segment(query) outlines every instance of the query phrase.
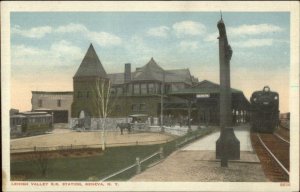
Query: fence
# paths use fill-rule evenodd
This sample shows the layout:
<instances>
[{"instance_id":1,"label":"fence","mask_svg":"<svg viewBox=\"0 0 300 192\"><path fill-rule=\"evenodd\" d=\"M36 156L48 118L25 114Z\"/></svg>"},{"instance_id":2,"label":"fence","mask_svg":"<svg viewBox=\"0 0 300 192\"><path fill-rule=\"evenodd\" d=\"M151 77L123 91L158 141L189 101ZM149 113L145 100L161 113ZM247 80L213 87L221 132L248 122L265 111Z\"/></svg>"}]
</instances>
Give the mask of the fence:
<instances>
[{"instance_id":1,"label":"fence","mask_svg":"<svg viewBox=\"0 0 300 192\"><path fill-rule=\"evenodd\" d=\"M165 126L164 125L162 129L160 126L150 126L144 129L139 130L141 131L154 132L160 132L164 131L163 132L178 136L182 136L186 134L189 130L188 127L181 127L177 126L171 127ZM198 128L196 126L192 126L192 130L194 131ZM135 131L140 131L137 129L135 129Z\"/></svg>"},{"instance_id":2,"label":"fence","mask_svg":"<svg viewBox=\"0 0 300 192\"><path fill-rule=\"evenodd\" d=\"M93 145L75 145L63 146L59 146L41 147L36 147L38 146L23 148L12 148L10 149L10 153L20 153L36 151L51 151L68 150L82 149L89 148L97 148L97 145L100 147L102 145L98 144Z\"/></svg>"},{"instance_id":3,"label":"fence","mask_svg":"<svg viewBox=\"0 0 300 192\"><path fill-rule=\"evenodd\" d=\"M216 128L213 128L209 129L205 129L201 132L197 132L196 134L192 135L187 135L180 140L176 140L176 145L175 143L176 149L177 149L197 139L198 139L203 136L216 130Z\"/></svg>"},{"instance_id":4,"label":"fence","mask_svg":"<svg viewBox=\"0 0 300 192\"><path fill-rule=\"evenodd\" d=\"M203 129L194 131L184 135L184 136L178 138L169 142L163 144L164 147L160 147L160 150L157 152L141 160L137 157L136 159L136 163L129 166L106 177L100 181L104 181L114 177L127 171L134 169L132 168L136 168L136 172L134 173L139 174L141 171L141 165L146 162L158 155L160 155L160 160L164 158L164 156L167 156L173 152L187 144L192 142L199 138L217 130L216 128L212 128L210 129Z\"/></svg>"},{"instance_id":5,"label":"fence","mask_svg":"<svg viewBox=\"0 0 300 192\"><path fill-rule=\"evenodd\" d=\"M72 145L59 146L55 146L43 147L36 146L24 148L10 148L10 152L13 153L19 153L37 151L45 151L66 150L82 149L89 148L101 148L102 144L79 145L74 145L70 144ZM107 147L128 146L141 145L145 145L158 144L165 143L169 141L171 141L167 139L163 140L140 141L126 142L120 143L122 142L116 143L108 143L104 145ZM181 136L185 135L188 133L188 129L183 127L179 128L180 127L164 127L164 132L167 133L174 135ZM140 131L153 132L161 132L161 127L155 126L151 127L147 129L140 130ZM186 141L182 141L184 142L191 141L191 137ZM195 127L191 129L195 132ZM197 135L192 136L198 138Z\"/></svg>"},{"instance_id":6,"label":"fence","mask_svg":"<svg viewBox=\"0 0 300 192\"><path fill-rule=\"evenodd\" d=\"M125 168L110 175L102 179L101 180L101 181L105 181L116 176L129 170L135 167L136 167L136 174L142 173L141 172L141 165L151 159L154 158L154 157L159 155L160 156L160 160L162 160L164 157L163 153L163 149L164 148L160 147L159 151L154 153L151 155L141 160L140 159L139 157L136 157L136 162L133 164Z\"/></svg>"},{"instance_id":7,"label":"fence","mask_svg":"<svg viewBox=\"0 0 300 192\"><path fill-rule=\"evenodd\" d=\"M41 147L36 146L32 147L22 148L10 148L10 153L19 153L37 151L45 151L72 150L78 149L97 148L101 148L102 146L102 144L98 144L82 145L74 145L70 144L72 145L59 146ZM110 143L104 145L107 147L128 146L147 145L164 143L171 141L167 139L165 139L163 140L142 141L126 142L120 143L122 142L116 143Z\"/></svg>"}]
</instances>

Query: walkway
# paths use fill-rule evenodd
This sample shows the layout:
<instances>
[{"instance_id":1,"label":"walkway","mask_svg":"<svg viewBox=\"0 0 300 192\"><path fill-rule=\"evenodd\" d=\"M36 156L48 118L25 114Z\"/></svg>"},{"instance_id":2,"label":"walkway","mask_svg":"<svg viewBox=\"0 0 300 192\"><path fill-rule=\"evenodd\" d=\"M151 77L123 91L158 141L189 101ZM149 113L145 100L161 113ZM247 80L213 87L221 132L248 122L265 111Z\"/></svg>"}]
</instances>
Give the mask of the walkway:
<instances>
[{"instance_id":1,"label":"walkway","mask_svg":"<svg viewBox=\"0 0 300 192\"><path fill-rule=\"evenodd\" d=\"M241 153L241 160L229 161L228 167L226 168L220 166L220 161L215 159L215 143L219 136L219 132L209 135L173 153L162 162L150 168L138 175L132 178L131 181L179 181L202 182L263 182L268 181L263 172L259 161L251 146L249 135L249 126L245 126L235 127L235 133L240 141Z\"/></svg>"},{"instance_id":2,"label":"walkway","mask_svg":"<svg viewBox=\"0 0 300 192\"><path fill-rule=\"evenodd\" d=\"M203 138L191 144L183 149L181 150L213 150L213 152L216 148L216 142L220 135L220 132L216 132ZM240 150L243 151L253 151L250 138L250 133L249 129L251 129L247 126L238 126L234 128L235 137L236 136L240 142Z\"/></svg>"}]
</instances>

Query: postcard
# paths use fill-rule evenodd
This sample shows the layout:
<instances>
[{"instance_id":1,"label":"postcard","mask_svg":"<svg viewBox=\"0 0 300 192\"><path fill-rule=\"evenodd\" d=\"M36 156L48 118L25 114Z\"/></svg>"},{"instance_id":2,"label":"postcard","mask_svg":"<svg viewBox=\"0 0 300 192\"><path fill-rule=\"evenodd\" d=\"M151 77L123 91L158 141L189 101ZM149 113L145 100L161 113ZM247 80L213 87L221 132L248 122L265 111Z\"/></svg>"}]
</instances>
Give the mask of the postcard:
<instances>
[{"instance_id":1,"label":"postcard","mask_svg":"<svg viewBox=\"0 0 300 192\"><path fill-rule=\"evenodd\" d=\"M37 1L33 2L3 2L1 8L1 45L2 161L2 191L299 191L299 2L218 2L176 1L80 2L47 2Z\"/></svg>"}]
</instances>

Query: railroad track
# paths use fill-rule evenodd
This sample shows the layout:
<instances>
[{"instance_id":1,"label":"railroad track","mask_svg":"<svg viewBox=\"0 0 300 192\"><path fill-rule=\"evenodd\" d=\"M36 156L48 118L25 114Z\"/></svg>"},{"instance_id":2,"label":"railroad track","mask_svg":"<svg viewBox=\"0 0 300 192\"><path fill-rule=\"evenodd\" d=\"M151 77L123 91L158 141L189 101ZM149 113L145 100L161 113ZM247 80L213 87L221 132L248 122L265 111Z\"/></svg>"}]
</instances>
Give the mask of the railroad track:
<instances>
[{"instance_id":1,"label":"railroad track","mask_svg":"<svg viewBox=\"0 0 300 192\"><path fill-rule=\"evenodd\" d=\"M276 134L284 139L288 141L290 141L290 130L280 125L278 129L276 130L275 134Z\"/></svg>"},{"instance_id":2,"label":"railroad track","mask_svg":"<svg viewBox=\"0 0 300 192\"><path fill-rule=\"evenodd\" d=\"M289 181L289 146L289 142L283 138L278 135L272 134L265 134L251 133L251 138L253 147L255 150L261 162L264 171L266 175L271 181L276 182L284 182Z\"/></svg>"}]
</instances>

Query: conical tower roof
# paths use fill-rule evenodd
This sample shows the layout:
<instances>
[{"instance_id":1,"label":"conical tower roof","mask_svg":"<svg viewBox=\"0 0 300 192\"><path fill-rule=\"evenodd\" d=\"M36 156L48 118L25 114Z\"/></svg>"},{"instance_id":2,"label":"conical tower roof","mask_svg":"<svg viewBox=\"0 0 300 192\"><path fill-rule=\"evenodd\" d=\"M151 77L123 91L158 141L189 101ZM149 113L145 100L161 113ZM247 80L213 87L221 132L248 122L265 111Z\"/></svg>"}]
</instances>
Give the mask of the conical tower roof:
<instances>
[{"instance_id":1,"label":"conical tower roof","mask_svg":"<svg viewBox=\"0 0 300 192\"><path fill-rule=\"evenodd\" d=\"M164 70L157 64L153 58L151 58L151 60L144 66L137 71L136 72L134 79L135 80L157 80L162 81L163 78L162 77Z\"/></svg>"},{"instance_id":2,"label":"conical tower roof","mask_svg":"<svg viewBox=\"0 0 300 192\"><path fill-rule=\"evenodd\" d=\"M107 74L100 61L94 48L92 44L90 44L90 45L85 56L82 61L74 77L74 78L83 77L98 77L107 78Z\"/></svg>"}]
</instances>

